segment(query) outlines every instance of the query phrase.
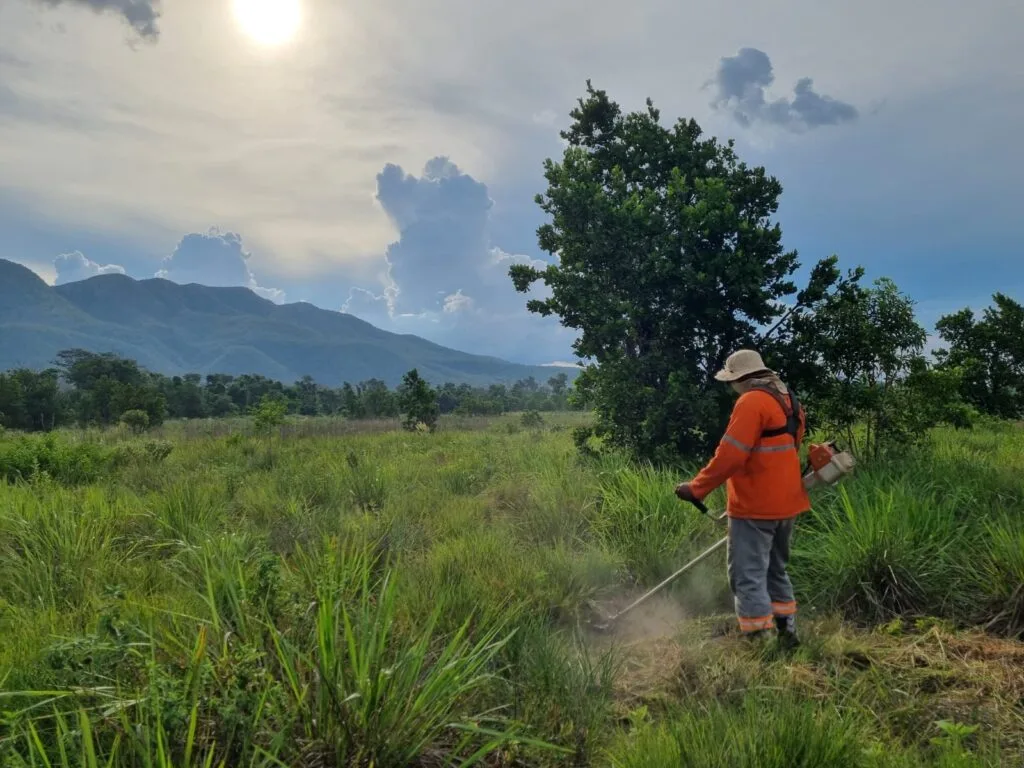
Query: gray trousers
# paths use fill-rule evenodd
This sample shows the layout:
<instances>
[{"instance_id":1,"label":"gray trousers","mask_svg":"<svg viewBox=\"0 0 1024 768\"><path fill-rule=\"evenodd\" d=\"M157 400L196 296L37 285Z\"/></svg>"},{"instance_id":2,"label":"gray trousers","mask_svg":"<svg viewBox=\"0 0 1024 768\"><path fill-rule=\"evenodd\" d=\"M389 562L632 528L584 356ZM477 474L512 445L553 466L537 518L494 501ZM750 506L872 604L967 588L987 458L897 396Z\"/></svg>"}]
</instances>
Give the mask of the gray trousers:
<instances>
[{"instance_id":1,"label":"gray trousers","mask_svg":"<svg viewBox=\"0 0 1024 768\"><path fill-rule=\"evenodd\" d=\"M784 629L795 631L796 604L792 585L786 569L790 555L790 546L795 517L784 520L758 520L729 518L727 557L729 582L741 631L748 632L774 628L777 618Z\"/></svg>"}]
</instances>

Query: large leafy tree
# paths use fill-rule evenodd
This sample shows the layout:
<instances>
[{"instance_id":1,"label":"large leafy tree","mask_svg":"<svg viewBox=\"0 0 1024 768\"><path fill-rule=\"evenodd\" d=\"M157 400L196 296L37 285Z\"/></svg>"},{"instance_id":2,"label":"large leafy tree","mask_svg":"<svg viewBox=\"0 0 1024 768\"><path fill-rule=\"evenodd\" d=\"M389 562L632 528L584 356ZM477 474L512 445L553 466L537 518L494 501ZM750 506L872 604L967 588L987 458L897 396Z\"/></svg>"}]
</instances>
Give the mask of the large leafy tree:
<instances>
[{"instance_id":1,"label":"large leafy tree","mask_svg":"<svg viewBox=\"0 0 1024 768\"><path fill-rule=\"evenodd\" d=\"M50 430L62 423L65 409L58 385L58 373L54 368L38 372L26 369L20 369L5 373L0 373L0 426L28 430Z\"/></svg>"},{"instance_id":2,"label":"large leafy tree","mask_svg":"<svg viewBox=\"0 0 1024 768\"><path fill-rule=\"evenodd\" d=\"M114 424L127 410L139 410L146 412L151 426L162 424L166 411L166 398L158 385L158 378L144 370L134 361L111 353L96 354L80 349L71 349L58 353L57 365L65 380L75 388L75 407L80 423Z\"/></svg>"},{"instance_id":3,"label":"large leafy tree","mask_svg":"<svg viewBox=\"0 0 1024 768\"><path fill-rule=\"evenodd\" d=\"M942 318L937 324L938 333L948 347L936 353L944 367L959 369L962 375L962 392L964 399L984 413L1002 418L1021 418L1024 414L1024 306L1001 292L993 295L993 305L985 309L980 319L968 308Z\"/></svg>"},{"instance_id":4,"label":"large leafy tree","mask_svg":"<svg viewBox=\"0 0 1024 768\"><path fill-rule=\"evenodd\" d=\"M792 280L799 266L796 252L783 249L780 226L773 221L782 185L762 169L740 161L732 144L705 137L695 120L681 120L666 128L650 99L645 110L624 115L618 104L588 82L586 95L571 114L573 125L561 135L567 143L561 162L545 161L546 192L535 199L551 220L538 229L539 245L559 261L543 270L515 264L509 271L517 291L525 292L539 280L548 288L548 298L529 300L528 309L542 315L557 315L563 324L581 331L574 350L588 365L576 383L577 392L598 412L598 434L642 458L665 463L712 447L732 403L728 392L711 378L735 348L759 343L765 329L780 328L795 314L821 300L840 277L834 257L818 262L802 292Z\"/></svg>"},{"instance_id":5,"label":"large leafy tree","mask_svg":"<svg viewBox=\"0 0 1024 768\"><path fill-rule=\"evenodd\" d=\"M813 311L795 315L788 327L784 351L790 371L805 382L804 392L816 426L845 441L858 455L873 456L891 448L902 448L923 438L929 428L942 421L963 424L969 418L958 395L959 379L956 370L937 370L928 364L924 356L927 333L915 318L914 302L891 280L883 277L866 287L852 278L818 304Z\"/></svg>"}]
</instances>

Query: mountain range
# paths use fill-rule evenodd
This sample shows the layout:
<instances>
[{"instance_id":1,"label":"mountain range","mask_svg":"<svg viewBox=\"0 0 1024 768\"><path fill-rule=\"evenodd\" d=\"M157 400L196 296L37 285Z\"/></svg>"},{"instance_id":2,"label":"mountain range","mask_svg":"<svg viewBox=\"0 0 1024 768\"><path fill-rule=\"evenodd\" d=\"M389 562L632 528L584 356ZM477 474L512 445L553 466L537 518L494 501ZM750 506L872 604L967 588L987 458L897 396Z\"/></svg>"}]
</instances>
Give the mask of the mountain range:
<instances>
[{"instance_id":1,"label":"mountain range","mask_svg":"<svg viewBox=\"0 0 1024 768\"><path fill-rule=\"evenodd\" d=\"M146 369L168 375L190 373L259 374L288 384L308 375L326 387L378 378L394 387L412 367L433 384L449 382L477 385L512 382L532 376L541 382L564 370L572 379L577 369L524 365L450 349L416 336L387 332L355 317L304 303L278 305L242 287L210 287L194 284L183 285L162 279L136 280L121 274L109 274L52 287L23 265L0 259L0 371L21 367L39 369L52 366L59 350L78 348L97 353L110 352L135 360Z\"/></svg>"}]
</instances>

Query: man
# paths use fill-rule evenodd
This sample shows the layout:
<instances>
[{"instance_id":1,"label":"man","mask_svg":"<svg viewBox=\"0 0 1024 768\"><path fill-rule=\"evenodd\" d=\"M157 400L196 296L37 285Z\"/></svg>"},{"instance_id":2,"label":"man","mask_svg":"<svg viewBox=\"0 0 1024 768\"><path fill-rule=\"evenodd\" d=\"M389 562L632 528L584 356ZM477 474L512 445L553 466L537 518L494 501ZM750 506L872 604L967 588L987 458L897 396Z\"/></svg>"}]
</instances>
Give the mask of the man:
<instances>
[{"instance_id":1,"label":"man","mask_svg":"<svg viewBox=\"0 0 1024 768\"><path fill-rule=\"evenodd\" d=\"M766 367L757 351L741 350L731 355L715 378L730 385L740 395L714 457L691 482L678 484L675 494L685 501L701 500L725 482L727 491L728 536L727 553L729 579L741 634L747 638L763 637L775 626L781 643L791 646L798 644L795 629L796 603L787 570L794 519L811 507L802 479L798 448L804 438L806 426L805 411L777 375Z\"/></svg>"}]
</instances>

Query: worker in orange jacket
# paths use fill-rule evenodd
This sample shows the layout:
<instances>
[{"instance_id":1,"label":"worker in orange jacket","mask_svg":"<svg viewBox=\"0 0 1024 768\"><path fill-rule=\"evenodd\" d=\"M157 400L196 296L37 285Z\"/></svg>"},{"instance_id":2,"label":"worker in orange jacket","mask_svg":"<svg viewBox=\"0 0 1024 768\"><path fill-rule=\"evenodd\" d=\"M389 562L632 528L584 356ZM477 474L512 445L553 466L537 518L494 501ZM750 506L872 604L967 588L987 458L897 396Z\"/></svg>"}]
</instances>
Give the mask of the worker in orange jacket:
<instances>
[{"instance_id":1,"label":"worker in orange jacket","mask_svg":"<svg viewBox=\"0 0 1024 768\"><path fill-rule=\"evenodd\" d=\"M795 626L796 602L787 569L794 519L811 507L802 479L798 450L806 431L806 415L795 396L772 370L767 369L757 351L741 350L731 355L715 378L730 385L739 395L727 428L712 459L691 482L678 484L675 494L685 501L700 501L725 482L727 491L728 536L727 555L729 581L741 634L751 638L765 636L774 626L782 643L797 645Z\"/></svg>"}]
</instances>

